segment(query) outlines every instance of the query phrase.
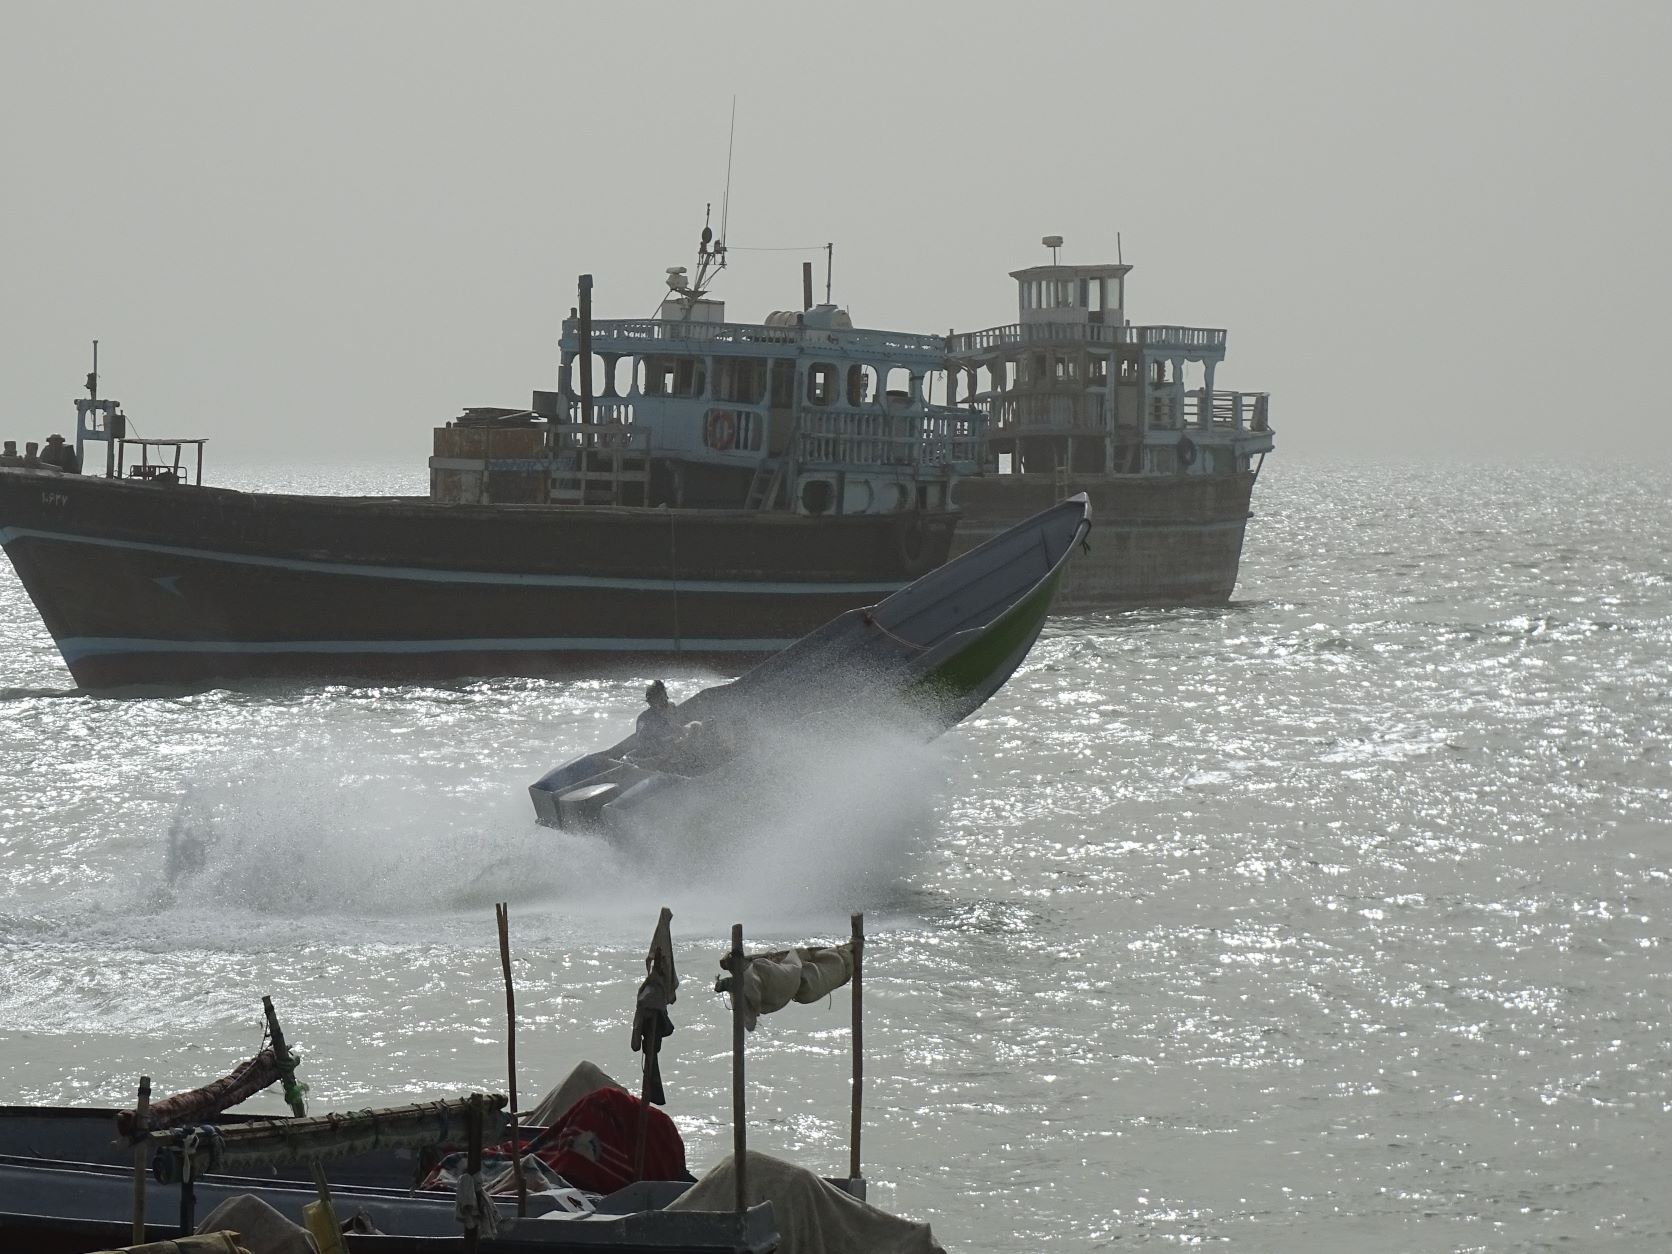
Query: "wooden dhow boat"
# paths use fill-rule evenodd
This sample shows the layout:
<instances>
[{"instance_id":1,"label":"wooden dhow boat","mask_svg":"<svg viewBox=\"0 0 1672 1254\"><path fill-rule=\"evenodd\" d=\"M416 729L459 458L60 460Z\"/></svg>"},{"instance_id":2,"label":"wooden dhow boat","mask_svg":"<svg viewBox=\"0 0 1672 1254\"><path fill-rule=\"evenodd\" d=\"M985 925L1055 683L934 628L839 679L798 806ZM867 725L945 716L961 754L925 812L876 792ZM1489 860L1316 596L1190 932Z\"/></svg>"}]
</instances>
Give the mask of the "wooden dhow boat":
<instances>
[{"instance_id":1,"label":"wooden dhow boat","mask_svg":"<svg viewBox=\"0 0 1672 1254\"><path fill-rule=\"evenodd\" d=\"M585 755L554 769L529 788L538 821L547 826L571 830L629 829L690 804L687 787L698 779L706 792L723 797L774 756L772 749L784 736L809 727L841 732L893 725L937 736L973 713L1011 677L1040 634L1069 560L1084 544L1090 527L1090 503L1082 494L1028 519L869 608L850 610L730 683L699 692L677 708L678 743L652 743L642 730L601 752Z\"/></svg>"},{"instance_id":2,"label":"wooden dhow boat","mask_svg":"<svg viewBox=\"0 0 1672 1254\"><path fill-rule=\"evenodd\" d=\"M31 444L23 457L0 455L0 540L76 683L87 689L277 679L535 675L646 655L698 660L732 670L779 650L842 610L873 602L947 559L957 518L952 485L978 463L980 415L929 402L931 378L946 367L944 338L855 327L847 310L813 301L805 280L802 309L735 323L708 290L727 253L705 226L694 280L674 266L656 318L593 319L591 276L581 275L578 307L563 324L557 388L535 391L527 409L475 408L435 432L428 497L309 496L237 491L202 484L203 441L131 438L119 403L99 396L97 362L77 407L76 441L49 463Z\"/></svg>"},{"instance_id":3,"label":"wooden dhow boat","mask_svg":"<svg viewBox=\"0 0 1672 1254\"><path fill-rule=\"evenodd\" d=\"M1126 285L1132 267L1121 262L1086 265L1059 264L1060 236L1046 236L1052 263L1011 272L1018 285L1016 321L950 337L949 399L987 417L982 473L961 480L957 493L962 514L953 552L964 551L1068 493L1086 491L1099 515L1099 545L1091 560L1074 564L1058 596L1058 612L1074 613L1131 607L1226 604L1234 592L1255 481L1273 444L1269 393L1216 390L1216 372L1224 365L1228 333L1221 327L1133 324Z\"/></svg>"}]
</instances>

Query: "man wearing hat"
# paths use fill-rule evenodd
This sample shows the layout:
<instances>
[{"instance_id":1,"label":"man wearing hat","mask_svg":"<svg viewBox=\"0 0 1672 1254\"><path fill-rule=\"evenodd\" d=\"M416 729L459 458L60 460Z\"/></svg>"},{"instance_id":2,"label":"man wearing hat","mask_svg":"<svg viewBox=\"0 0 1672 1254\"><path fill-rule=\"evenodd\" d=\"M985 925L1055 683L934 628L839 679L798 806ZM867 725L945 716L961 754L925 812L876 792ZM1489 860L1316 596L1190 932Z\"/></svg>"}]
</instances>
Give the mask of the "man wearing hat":
<instances>
[{"instance_id":1,"label":"man wearing hat","mask_svg":"<svg viewBox=\"0 0 1672 1254\"><path fill-rule=\"evenodd\" d=\"M51 466L67 473L79 473L80 467L75 450L66 443L63 436L55 433L47 437L38 459L41 464Z\"/></svg>"}]
</instances>

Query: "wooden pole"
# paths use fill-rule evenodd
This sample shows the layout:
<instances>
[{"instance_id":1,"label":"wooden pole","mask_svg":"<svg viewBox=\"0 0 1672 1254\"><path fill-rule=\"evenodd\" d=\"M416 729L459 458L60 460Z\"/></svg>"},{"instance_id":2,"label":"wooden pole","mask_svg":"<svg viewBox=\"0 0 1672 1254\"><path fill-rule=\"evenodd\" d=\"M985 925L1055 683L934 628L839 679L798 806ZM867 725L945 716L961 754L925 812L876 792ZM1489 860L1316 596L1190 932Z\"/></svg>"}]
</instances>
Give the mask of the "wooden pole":
<instances>
[{"instance_id":1,"label":"wooden pole","mask_svg":"<svg viewBox=\"0 0 1672 1254\"><path fill-rule=\"evenodd\" d=\"M469 1099L470 1104L467 1119L467 1171L473 1177L478 1177L481 1169L483 1131L482 1094L472 1093ZM463 1237L463 1247L467 1254L477 1254L480 1243L480 1226L474 1224L465 1229Z\"/></svg>"},{"instance_id":2,"label":"wooden pole","mask_svg":"<svg viewBox=\"0 0 1672 1254\"><path fill-rule=\"evenodd\" d=\"M634 1155L634 1180L643 1179L645 1156L651 1105L649 1097L650 1077L653 1055L649 1038L645 1037L641 1039L642 1062L640 1104ZM660 909L658 923L652 939L652 953L654 950L656 938L666 924L671 923L672 911L665 906Z\"/></svg>"},{"instance_id":3,"label":"wooden pole","mask_svg":"<svg viewBox=\"0 0 1672 1254\"><path fill-rule=\"evenodd\" d=\"M296 1083L294 1065L270 996L263 996L263 1008L271 1043L281 1074L286 1100L294 1117L306 1116L306 1107ZM317 1159L309 1164L323 1214L331 1232L340 1234L341 1229L336 1217L329 1184L322 1167ZM320 1254L338 1254L342 1248L338 1235L337 1251L322 1250Z\"/></svg>"},{"instance_id":4,"label":"wooden pole","mask_svg":"<svg viewBox=\"0 0 1672 1254\"><path fill-rule=\"evenodd\" d=\"M517 1190L519 1218L527 1215L527 1188L522 1165L520 1123L518 1116L516 1051L516 1016L508 931L508 903L497 903L495 908L500 951L506 998L508 1075L508 1103L512 1129L513 1170Z\"/></svg>"},{"instance_id":5,"label":"wooden pole","mask_svg":"<svg viewBox=\"0 0 1672 1254\"><path fill-rule=\"evenodd\" d=\"M852 1101L850 1135L850 1178L858 1178L861 1174L861 1147L863 1068L863 1013L862 980L864 937L863 913L853 913L851 917L853 961L852 992Z\"/></svg>"},{"instance_id":6,"label":"wooden pole","mask_svg":"<svg viewBox=\"0 0 1672 1254\"><path fill-rule=\"evenodd\" d=\"M732 1007L733 1089L735 1202L737 1213L742 1216L747 1211L746 1157L747 1153L744 1052L745 1030L745 1006L743 934L742 924L733 924L731 936Z\"/></svg>"},{"instance_id":7,"label":"wooden pole","mask_svg":"<svg viewBox=\"0 0 1672 1254\"><path fill-rule=\"evenodd\" d=\"M191 1236L195 1221L195 1164L189 1152L185 1157L182 1177L180 1183L180 1193L178 1217L179 1237Z\"/></svg>"},{"instance_id":8,"label":"wooden pole","mask_svg":"<svg viewBox=\"0 0 1672 1254\"><path fill-rule=\"evenodd\" d=\"M145 1244L146 1171L147 1146L145 1140L145 1127L151 1090L150 1077L142 1075L139 1081L136 1113L135 1132L139 1139L134 1151L132 1245Z\"/></svg>"}]
</instances>

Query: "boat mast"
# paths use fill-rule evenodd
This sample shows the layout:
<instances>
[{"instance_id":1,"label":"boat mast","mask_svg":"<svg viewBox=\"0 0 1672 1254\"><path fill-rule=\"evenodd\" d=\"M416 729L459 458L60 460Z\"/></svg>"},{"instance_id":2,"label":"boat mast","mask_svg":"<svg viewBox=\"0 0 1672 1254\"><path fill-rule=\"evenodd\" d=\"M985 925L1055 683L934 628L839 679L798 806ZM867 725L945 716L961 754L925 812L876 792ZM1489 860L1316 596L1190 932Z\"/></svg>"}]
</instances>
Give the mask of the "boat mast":
<instances>
[{"instance_id":1,"label":"boat mast","mask_svg":"<svg viewBox=\"0 0 1672 1254\"><path fill-rule=\"evenodd\" d=\"M581 409L581 422L589 427L593 421L592 366L592 319L591 298L593 279L592 274L581 274L578 280L578 320Z\"/></svg>"}]
</instances>

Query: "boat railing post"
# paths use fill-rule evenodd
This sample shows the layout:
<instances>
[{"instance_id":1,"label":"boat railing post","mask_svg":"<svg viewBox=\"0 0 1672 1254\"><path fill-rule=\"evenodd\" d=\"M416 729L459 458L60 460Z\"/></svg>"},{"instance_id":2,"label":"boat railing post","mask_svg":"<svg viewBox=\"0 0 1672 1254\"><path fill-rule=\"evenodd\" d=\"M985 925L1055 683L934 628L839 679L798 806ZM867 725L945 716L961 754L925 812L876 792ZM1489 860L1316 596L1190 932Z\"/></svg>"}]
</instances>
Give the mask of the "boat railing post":
<instances>
[{"instance_id":1,"label":"boat railing post","mask_svg":"<svg viewBox=\"0 0 1672 1254\"><path fill-rule=\"evenodd\" d=\"M145 1244L146 1172L147 1143L145 1139L145 1131L151 1088L150 1076L142 1075L139 1081L134 1132L138 1139L134 1149L132 1241L134 1245Z\"/></svg>"},{"instance_id":2,"label":"boat railing post","mask_svg":"<svg viewBox=\"0 0 1672 1254\"><path fill-rule=\"evenodd\" d=\"M852 1005L852 1092L849 1177L856 1180L861 1174L861 1146L863 1067L863 1016L862 979L864 936L864 917L862 912L851 914L853 966L851 1001Z\"/></svg>"},{"instance_id":3,"label":"boat railing post","mask_svg":"<svg viewBox=\"0 0 1672 1254\"><path fill-rule=\"evenodd\" d=\"M733 1094L735 1205L740 1218L747 1210L746 1158L747 1153L744 1056L745 1040L745 973L742 924L732 926L730 962L732 977L732 1043L733 1055L732 1078Z\"/></svg>"}]
</instances>

